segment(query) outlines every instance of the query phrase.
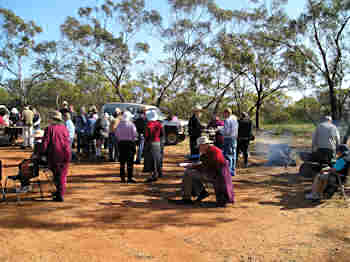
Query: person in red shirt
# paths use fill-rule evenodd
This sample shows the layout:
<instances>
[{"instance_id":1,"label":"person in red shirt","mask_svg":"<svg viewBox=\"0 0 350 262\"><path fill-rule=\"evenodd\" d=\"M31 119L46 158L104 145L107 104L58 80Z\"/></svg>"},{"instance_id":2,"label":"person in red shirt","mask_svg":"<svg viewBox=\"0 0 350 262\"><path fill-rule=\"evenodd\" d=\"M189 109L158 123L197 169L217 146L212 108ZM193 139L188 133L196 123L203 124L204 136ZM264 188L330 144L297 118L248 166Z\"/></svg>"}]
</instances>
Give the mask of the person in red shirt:
<instances>
[{"instance_id":1,"label":"person in red shirt","mask_svg":"<svg viewBox=\"0 0 350 262\"><path fill-rule=\"evenodd\" d=\"M8 125L4 120L3 115L0 115L0 126L8 126Z\"/></svg>"},{"instance_id":2,"label":"person in red shirt","mask_svg":"<svg viewBox=\"0 0 350 262\"><path fill-rule=\"evenodd\" d=\"M215 190L217 206L219 207L223 207L228 203L234 203L234 197L232 181L230 174L228 163L220 149L215 146L211 145L211 141L207 137L203 136L197 139L197 144L199 145L200 153L201 154L199 163L195 163L185 170L183 181L183 199L179 202L182 204L195 204L191 199L192 196L197 197L196 202L200 202L210 195L205 188L202 182L209 182L213 184Z\"/></svg>"},{"instance_id":3,"label":"person in red shirt","mask_svg":"<svg viewBox=\"0 0 350 262\"><path fill-rule=\"evenodd\" d=\"M41 155L47 155L48 163L49 168L53 171L54 182L57 190L53 196L53 200L59 202L63 202L66 188L66 179L68 172L69 163L71 159L71 151L69 135L68 131L64 123L62 118L62 114L58 111L52 111L49 115L49 126L45 130L40 151Z\"/></svg>"},{"instance_id":4,"label":"person in red shirt","mask_svg":"<svg viewBox=\"0 0 350 262\"><path fill-rule=\"evenodd\" d=\"M147 119L147 125L145 129L145 135L144 158L144 167L143 172L152 172L152 177L146 180L147 183L157 181L158 178L162 176L162 145L161 141L164 137L164 133L162 125L158 120L158 114L153 110L147 111L146 115Z\"/></svg>"}]
</instances>

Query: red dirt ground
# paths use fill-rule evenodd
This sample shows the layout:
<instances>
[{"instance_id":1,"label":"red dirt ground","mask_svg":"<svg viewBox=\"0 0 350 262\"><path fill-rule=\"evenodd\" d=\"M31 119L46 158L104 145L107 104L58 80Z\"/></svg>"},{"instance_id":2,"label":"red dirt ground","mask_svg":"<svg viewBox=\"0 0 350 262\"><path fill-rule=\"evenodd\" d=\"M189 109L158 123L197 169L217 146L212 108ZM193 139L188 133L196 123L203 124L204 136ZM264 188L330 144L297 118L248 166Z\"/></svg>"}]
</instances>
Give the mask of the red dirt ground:
<instances>
[{"instance_id":1,"label":"red dirt ground","mask_svg":"<svg viewBox=\"0 0 350 262\"><path fill-rule=\"evenodd\" d=\"M349 210L346 202L339 197L334 199L315 204L303 200L304 190L310 187L311 182L298 177L297 168L263 167L264 160L252 157L250 161L252 166L246 169L238 169L238 175L233 178L237 203L226 208L213 208L214 198L213 193L202 207L179 206L169 203L167 198L181 198L180 186L183 170L175 164L182 161L188 147L183 144L166 147L164 178L151 185L142 183L148 175L141 173L141 165L136 166L136 179L138 184L121 184L118 177L119 165L110 163L75 163L70 166L67 195L64 203L53 202L47 197L51 185L47 182L43 187L46 199L41 200L38 188L34 188L35 192L21 195L20 205L15 204L14 183L8 182L8 203L4 202L0 203L2 214L0 218L0 241L2 249L0 253L0 261L162 261L216 261L220 262L239 261L243 262L268 261L350 261L350 239ZM29 156L30 152L24 152L17 147L2 147L0 151L0 157L5 165L17 164L24 158ZM3 183L7 175L14 175L18 169L14 167L4 168Z\"/></svg>"}]
</instances>

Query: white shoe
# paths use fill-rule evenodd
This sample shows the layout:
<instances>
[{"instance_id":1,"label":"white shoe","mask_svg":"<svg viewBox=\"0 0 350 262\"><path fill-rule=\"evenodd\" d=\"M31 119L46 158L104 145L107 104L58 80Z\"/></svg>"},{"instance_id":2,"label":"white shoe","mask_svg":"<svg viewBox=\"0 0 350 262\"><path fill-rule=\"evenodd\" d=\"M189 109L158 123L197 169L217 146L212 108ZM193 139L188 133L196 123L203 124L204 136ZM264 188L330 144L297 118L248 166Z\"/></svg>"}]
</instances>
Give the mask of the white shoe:
<instances>
[{"instance_id":1,"label":"white shoe","mask_svg":"<svg viewBox=\"0 0 350 262\"><path fill-rule=\"evenodd\" d=\"M317 193L311 193L313 192L310 193L305 195L305 199L308 200L319 200L320 198L319 194Z\"/></svg>"},{"instance_id":2,"label":"white shoe","mask_svg":"<svg viewBox=\"0 0 350 262\"><path fill-rule=\"evenodd\" d=\"M24 186L20 188L18 188L16 189L16 193L26 193L31 191L32 190L32 186L30 185L26 186Z\"/></svg>"}]
</instances>

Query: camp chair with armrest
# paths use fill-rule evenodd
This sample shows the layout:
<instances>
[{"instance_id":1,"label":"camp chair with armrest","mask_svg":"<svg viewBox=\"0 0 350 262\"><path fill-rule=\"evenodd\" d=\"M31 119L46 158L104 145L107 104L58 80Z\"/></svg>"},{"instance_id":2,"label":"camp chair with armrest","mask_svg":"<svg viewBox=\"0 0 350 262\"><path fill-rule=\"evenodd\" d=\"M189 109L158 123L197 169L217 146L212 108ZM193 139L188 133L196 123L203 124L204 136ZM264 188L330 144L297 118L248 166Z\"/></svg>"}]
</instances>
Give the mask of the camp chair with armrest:
<instances>
[{"instance_id":1,"label":"camp chair with armrest","mask_svg":"<svg viewBox=\"0 0 350 262\"><path fill-rule=\"evenodd\" d=\"M50 184L53 184L52 179L50 179L49 173L52 173L51 172L47 166L43 165L41 165L39 161L35 159L25 159L20 165L24 162L25 164L25 161L30 162L25 167L26 172L22 172L22 175L24 175L30 180L30 184L33 185L38 185L41 198L43 200L44 196L42 188L42 182L43 182L40 176L41 174L45 175ZM7 176L5 182L5 192L8 192L7 187L8 180L14 181L15 185L16 198L18 205L20 202L20 194L22 194L25 192L20 192L19 190L21 187L20 179L18 175L16 176ZM6 201L7 201L6 195L5 197Z\"/></svg>"}]
</instances>

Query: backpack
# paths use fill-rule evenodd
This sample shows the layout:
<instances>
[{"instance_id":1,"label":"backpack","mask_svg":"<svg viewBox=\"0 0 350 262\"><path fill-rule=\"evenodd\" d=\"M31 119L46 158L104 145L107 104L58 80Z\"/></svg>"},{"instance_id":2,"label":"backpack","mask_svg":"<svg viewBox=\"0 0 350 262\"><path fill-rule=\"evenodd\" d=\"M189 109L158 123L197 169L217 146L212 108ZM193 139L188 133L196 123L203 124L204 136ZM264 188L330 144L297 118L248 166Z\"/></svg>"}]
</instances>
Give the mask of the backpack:
<instances>
[{"instance_id":1,"label":"backpack","mask_svg":"<svg viewBox=\"0 0 350 262\"><path fill-rule=\"evenodd\" d=\"M39 176L39 167L37 161L33 159L25 159L18 165L19 171L20 175L28 179L30 179Z\"/></svg>"}]
</instances>

